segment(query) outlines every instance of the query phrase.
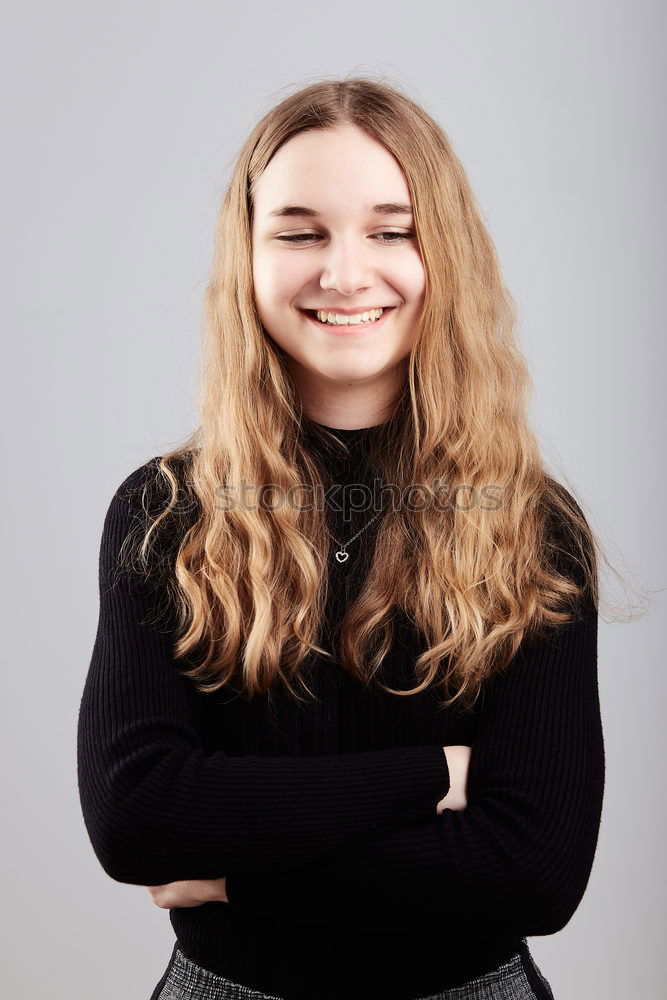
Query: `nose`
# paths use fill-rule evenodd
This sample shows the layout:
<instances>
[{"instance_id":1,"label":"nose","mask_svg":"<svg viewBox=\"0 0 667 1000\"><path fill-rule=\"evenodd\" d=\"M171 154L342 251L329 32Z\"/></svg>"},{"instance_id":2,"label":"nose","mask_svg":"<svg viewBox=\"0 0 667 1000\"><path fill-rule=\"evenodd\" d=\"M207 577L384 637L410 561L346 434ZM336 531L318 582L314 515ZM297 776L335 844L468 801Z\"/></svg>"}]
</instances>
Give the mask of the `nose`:
<instances>
[{"instance_id":1,"label":"nose","mask_svg":"<svg viewBox=\"0 0 667 1000\"><path fill-rule=\"evenodd\" d=\"M372 287L374 280L373 271L362 248L349 242L332 243L327 252L320 279L320 287L324 290L332 289L343 295L353 296L365 289Z\"/></svg>"}]
</instances>

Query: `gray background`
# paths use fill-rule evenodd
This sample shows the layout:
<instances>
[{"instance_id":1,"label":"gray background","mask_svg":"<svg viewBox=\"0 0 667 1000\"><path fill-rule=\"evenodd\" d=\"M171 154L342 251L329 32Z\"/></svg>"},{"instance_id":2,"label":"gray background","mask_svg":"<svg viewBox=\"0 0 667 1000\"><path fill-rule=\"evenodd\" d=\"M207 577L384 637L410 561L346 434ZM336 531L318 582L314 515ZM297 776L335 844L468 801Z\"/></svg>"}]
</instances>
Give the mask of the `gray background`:
<instances>
[{"instance_id":1,"label":"gray background","mask_svg":"<svg viewBox=\"0 0 667 1000\"><path fill-rule=\"evenodd\" d=\"M664 482L664 302L658 286L665 261L664 9L656 2L534 2L355 3L61 2L20 1L2 5L4 380L4 674L3 969L4 995L18 998L147 999L167 964L173 939L167 912L154 906L145 888L117 884L104 874L85 835L76 786L75 724L97 624L97 557L103 517L114 490L132 469L180 441L193 426L201 300L211 257L215 219L231 162L252 124L287 92L327 74L384 73L440 121L468 171L521 315L520 335L535 379L533 419L551 469L565 475L614 561L656 592L665 587ZM566 929L528 942L558 1000L665 996L664 990L664 644L664 593L659 592L651 615L631 624L600 623L600 681L608 775L598 853L585 897Z\"/></svg>"}]
</instances>

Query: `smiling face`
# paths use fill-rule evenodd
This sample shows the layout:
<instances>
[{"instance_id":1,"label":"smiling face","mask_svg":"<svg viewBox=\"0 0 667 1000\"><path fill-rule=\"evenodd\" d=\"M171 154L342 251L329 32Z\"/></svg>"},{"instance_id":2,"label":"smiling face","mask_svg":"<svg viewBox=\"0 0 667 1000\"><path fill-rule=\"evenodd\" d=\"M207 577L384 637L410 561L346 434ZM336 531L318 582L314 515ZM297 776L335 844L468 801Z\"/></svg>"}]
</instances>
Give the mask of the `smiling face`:
<instances>
[{"instance_id":1,"label":"smiling face","mask_svg":"<svg viewBox=\"0 0 667 1000\"><path fill-rule=\"evenodd\" d=\"M252 227L253 282L258 314L266 332L285 353L307 417L334 427L372 426L386 421L405 382L407 358L413 343L424 298L425 276L411 212L400 211L400 206L412 210L408 184L397 161L384 147L353 124L335 128L300 133L281 147L257 182ZM315 310L350 315L378 307L385 310L379 321L351 327L324 324L312 315Z\"/></svg>"}]
</instances>

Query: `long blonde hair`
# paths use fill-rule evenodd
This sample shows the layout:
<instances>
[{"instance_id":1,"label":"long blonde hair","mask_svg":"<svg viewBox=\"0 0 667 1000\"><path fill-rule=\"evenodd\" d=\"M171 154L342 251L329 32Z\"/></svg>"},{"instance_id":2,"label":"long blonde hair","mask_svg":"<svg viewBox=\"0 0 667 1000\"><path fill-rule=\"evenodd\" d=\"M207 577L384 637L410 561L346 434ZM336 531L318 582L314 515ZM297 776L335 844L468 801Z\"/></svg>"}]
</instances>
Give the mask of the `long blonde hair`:
<instances>
[{"instance_id":1,"label":"long blonde hair","mask_svg":"<svg viewBox=\"0 0 667 1000\"><path fill-rule=\"evenodd\" d=\"M285 98L257 123L239 152L221 207L211 275L205 295L202 368L199 391L200 425L185 443L160 457L143 497L139 563L148 574L159 526L176 528L166 583L179 619L174 654L199 691L211 692L237 681L245 697L266 692L279 677L296 697L295 679L310 693L300 669L309 655L333 656L319 645L331 544L323 510L219 504L221 489L238 493L242 483L268 484L285 496L291 488L316 488L320 471L304 442L304 414L282 352L266 333L257 315L253 291L251 232L254 185L280 147L300 132L353 123L384 146L400 163L408 183L426 279L425 298L404 388L392 418L382 429L373 461L384 481L421 489L420 510L397 509L381 521L369 572L358 597L340 623L338 655L342 666L366 686L374 680L390 647L397 608L426 641L415 663L415 686L406 692L380 685L385 691L407 697L439 682L446 696L443 704L473 705L484 677L508 665L522 641L570 620L585 593L598 606L598 544L577 502L545 469L527 418L530 377L516 338L516 306L502 280L498 259L461 164L442 129L418 104L383 82L357 77L316 82ZM442 504L441 483L463 484L478 497L490 483L502 487L500 504Z\"/></svg>"}]
</instances>

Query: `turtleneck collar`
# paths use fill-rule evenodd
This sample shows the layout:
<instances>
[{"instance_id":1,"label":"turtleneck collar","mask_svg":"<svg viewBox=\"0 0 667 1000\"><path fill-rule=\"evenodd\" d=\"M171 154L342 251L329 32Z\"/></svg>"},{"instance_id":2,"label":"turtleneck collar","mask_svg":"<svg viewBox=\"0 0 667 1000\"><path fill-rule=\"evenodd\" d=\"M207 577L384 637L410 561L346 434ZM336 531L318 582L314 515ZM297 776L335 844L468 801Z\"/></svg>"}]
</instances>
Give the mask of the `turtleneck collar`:
<instances>
[{"instance_id":1,"label":"turtleneck collar","mask_svg":"<svg viewBox=\"0 0 667 1000\"><path fill-rule=\"evenodd\" d=\"M317 423L317 426L329 431L331 431L341 435L353 435L362 432L369 432L383 426L382 424L374 425L368 427L356 428L337 428L319 423ZM316 423L315 421L311 421L311 423Z\"/></svg>"},{"instance_id":2,"label":"turtleneck collar","mask_svg":"<svg viewBox=\"0 0 667 1000\"><path fill-rule=\"evenodd\" d=\"M311 426L335 434L343 440L347 442L356 438L366 437L379 430L384 424L373 425L368 427L352 428L339 428L310 420L309 422Z\"/></svg>"},{"instance_id":3,"label":"turtleneck collar","mask_svg":"<svg viewBox=\"0 0 667 1000\"><path fill-rule=\"evenodd\" d=\"M305 439L308 449L322 461L330 474L337 478L344 477L353 472L358 476L363 476L362 470L366 468L371 445L382 424L358 428L338 428L308 419L304 424Z\"/></svg>"}]
</instances>

